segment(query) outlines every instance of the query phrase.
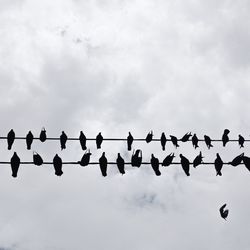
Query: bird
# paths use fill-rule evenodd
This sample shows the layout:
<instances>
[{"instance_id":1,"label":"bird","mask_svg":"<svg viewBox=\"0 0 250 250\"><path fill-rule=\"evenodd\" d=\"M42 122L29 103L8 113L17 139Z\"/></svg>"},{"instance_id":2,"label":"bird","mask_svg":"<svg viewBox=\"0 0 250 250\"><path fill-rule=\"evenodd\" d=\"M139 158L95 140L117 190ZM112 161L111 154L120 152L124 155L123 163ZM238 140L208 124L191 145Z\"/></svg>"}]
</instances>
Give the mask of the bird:
<instances>
[{"instance_id":1,"label":"bird","mask_svg":"<svg viewBox=\"0 0 250 250\"><path fill-rule=\"evenodd\" d=\"M202 156L202 153L201 150L198 156L197 155L193 162L193 167L195 168L203 162L203 160L201 160L205 157Z\"/></svg>"},{"instance_id":2,"label":"bird","mask_svg":"<svg viewBox=\"0 0 250 250\"><path fill-rule=\"evenodd\" d=\"M131 159L131 165L134 167L140 167L142 162L142 151L139 149L134 152L133 153Z\"/></svg>"},{"instance_id":3,"label":"bird","mask_svg":"<svg viewBox=\"0 0 250 250\"><path fill-rule=\"evenodd\" d=\"M13 129L11 129L8 134L7 136L8 150L11 150L13 144L15 139L15 133Z\"/></svg>"},{"instance_id":4,"label":"bird","mask_svg":"<svg viewBox=\"0 0 250 250\"><path fill-rule=\"evenodd\" d=\"M212 141L210 137L206 135L204 135L204 139L206 144L209 150L212 146L213 147L212 143L211 145L211 141Z\"/></svg>"},{"instance_id":5,"label":"bird","mask_svg":"<svg viewBox=\"0 0 250 250\"><path fill-rule=\"evenodd\" d=\"M85 151L84 155L82 157L80 162L78 163L82 166L87 166L88 165L90 161L90 156L93 154L89 151L91 150L86 150L88 151Z\"/></svg>"},{"instance_id":6,"label":"bird","mask_svg":"<svg viewBox=\"0 0 250 250\"><path fill-rule=\"evenodd\" d=\"M99 163L101 172L103 177L106 177L107 175L107 158L105 156L105 152L103 152L101 157L99 159Z\"/></svg>"},{"instance_id":7,"label":"bird","mask_svg":"<svg viewBox=\"0 0 250 250\"><path fill-rule=\"evenodd\" d=\"M97 149L100 149L101 147L101 145L103 141L103 136L101 135L101 131L96 137L96 143Z\"/></svg>"},{"instance_id":8,"label":"bird","mask_svg":"<svg viewBox=\"0 0 250 250\"><path fill-rule=\"evenodd\" d=\"M62 133L60 137L61 150L66 149L66 143L68 139L68 138L64 131L62 131Z\"/></svg>"},{"instance_id":9,"label":"bird","mask_svg":"<svg viewBox=\"0 0 250 250\"><path fill-rule=\"evenodd\" d=\"M35 165L39 166L43 164L43 160L41 156L39 154L35 152L33 152L33 161L34 165Z\"/></svg>"},{"instance_id":10,"label":"bird","mask_svg":"<svg viewBox=\"0 0 250 250\"><path fill-rule=\"evenodd\" d=\"M190 176L189 170L190 166L190 163L188 159L181 154L180 153L181 163L182 167L184 171L187 176Z\"/></svg>"},{"instance_id":11,"label":"bird","mask_svg":"<svg viewBox=\"0 0 250 250\"><path fill-rule=\"evenodd\" d=\"M159 170L159 159L154 156L154 154L151 154L151 165L156 175L156 176L160 176L161 174L161 172Z\"/></svg>"},{"instance_id":12,"label":"bird","mask_svg":"<svg viewBox=\"0 0 250 250\"><path fill-rule=\"evenodd\" d=\"M116 161L117 165L119 171L122 175L125 174L125 169L124 168L125 164L124 160L121 156L119 152L118 155L118 156Z\"/></svg>"},{"instance_id":13,"label":"bird","mask_svg":"<svg viewBox=\"0 0 250 250\"><path fill-rule=\"evenodd\" d=\"M178 142L178 141L177 137L176 137L172 135L170 135L171 140L173 144L176 148L179 147Z\"/></svg>"},{"instance_id":14,"label":"bird","mask_svg":"<svg viewBox=\"0 0 250 250\"><path fill-rule=\"evenodd\" d=\"M214 162L216 173L217 171L216 175L222 176L221 169L222 171L223 162L218 152L216 155L217 157Z\"/></svg>"},{"instance_id":15,"label":"bird","mask_svg":"<svg viewBox=\"0 0 250 250\"><path fill-rule=\"evenodd\" d=\"M166 166L164 167L171 165L172 162L175 156L174 153L170 153L172 154L167 155L165 159L163 160L162 165L162 166Z\"/></svg>"},{"instance_id":16,"label":"bird","mask_svg":"<svg viewBox=\"0 0 250 250\"><path fill-rule=\"evenodd\" d=\"M243 158L243 162L246 168L250 171L250 158L245 156Z\"/></svg>"},{"instance_id":17,"label":"bird","mask_svg":"<svg viewBox=\"0 0 250 250\"><path fill-rule=\"evenodd\" d=\"M228 218L229 211L227 208L225 211L225 208L227 204L224 204L221 208L220 206L219 212L220 210L220 216L224 219L226 220L227 216Z\"/></svg>"},{"instance_id":18,"label":"bird","mask_svg":"<svg viewBox=\"0 0 250 250\"><path fill-rule=\"evenodd\" d=\"M30 150L31 149L31 145L33 141L34 137L31 131L30 130L26 136L26 140L27 150Z\"/></svg>"},{"instance_id":19,"label":"bird","mask_svg":"<svg viewBox=\"0 0 250 250\"><path fill-rule=\"evenodd\" d=\"M132 147L132 144L134 139L130 131L129 134L127 138L127 147L128 151L131 151Z\"/></svg>"},{"instance_id":20,"label":"bird","mask_svg":"<svg viewBox=\"0 0 250 250\"><path fill-rule=\"evenodd\" d=\"M242 161L244 156L244 153L241 154L237 156L230 162L228 163L231 164L233 166L239 166L237 165L241 164Z\"/></svg>"},{"instance_id":21,"label":"bird","mask_svg":"<svg viewBox=\"0 0 250 250\"><path fill-rule=\"evenodd\" d=\"M44 129L43 127L40 133L40 137L39 137L41 142L45 142L47 138L45 127Z\"/></svg>"},{"instance_id":22,"label":"bird","mask_svg":"<svg viewBox=\"0 0 250 250\"><path fill-rule=\"evenodd\" d=\"M229 140L228 134L230 133L230 130L226 129L225 128L222 138L224 148Z\"/></svg>"},{"instance_id":23,"label":"bird","mask_svg":"<svg viewBox=\"0 0 250 250\"><path fill-rule=\"evenodd\" d=\"M187 142L192 135L190 131L189 133L186 133L181 139L182 142Z\"/></svg>"},{"instance_id":24,"label":"bird","mask_svg":"<svg viewBox=\"0 0 250 250\"><path fill-rule=\"evenodd\" d=\"M153 131L151 130L147 135L145 139L147 143L151 142L153 138Z\"/></svg>"},{"instance_id":25,"label":"bird","mask_svg":"<svg viewBox=\"0 0 250 250\"><path fill-rule=\"evenodd\" d=\"M53 163L55 171L55 175L60 176L63 174L62 167L62 160L58 155L57 153L53 159Z\"/></svg>"},{"instance_id":26,"label":"bird","mask_svg":"<svg viewBox=\"0 0 250 250\"><path fill-rule=\"evenodd\" d=\"M15 151L12 157L10 162L12 171L12 175L15 179L17 176L18 171L20 164L20 159L17 154Z\"/></svg>"},{"instance_id":27,"label":"bird","mask_svg":"<svg viewBox=\"0 0 250 250\"><path fill-rule=\"evenodd\" d=\"M198 145L198 141L199 141L195 133L192 138L192 143L194 148L197 149L195 148L200 147Z\"/></svg>"},{"instance_id":28,"label":"bird","mask_svg":"<svg viewBox=\"0 0 250 250\"><path fill-rule=\"evenodd\" d=\"M238 144L239 142L240 148L244 147L244 144L245 140L243 136L241 135L239 135Z\"/></svg>"},{"instance_id":29,"label":"bird","mask_svg":"<svg viewBox=\"0 0 250 250\"><path fill-rule=\"evenodd\" d=\"M163 152L164 150L165 152L165 147L167 140L164 132L163 132L160 139Z\"/></svg>"},{"instance_id":30,"label":"bird","mask_svg":"<svg viewBox=\"0 0 250 250\"><path fill-rule=\"evenodd\" d=\"M86 150L87 149L86 144L86 137L82 131L80 131L79 141L80 141L81 146L82 150Z\"/></svg>"}]
</instances>

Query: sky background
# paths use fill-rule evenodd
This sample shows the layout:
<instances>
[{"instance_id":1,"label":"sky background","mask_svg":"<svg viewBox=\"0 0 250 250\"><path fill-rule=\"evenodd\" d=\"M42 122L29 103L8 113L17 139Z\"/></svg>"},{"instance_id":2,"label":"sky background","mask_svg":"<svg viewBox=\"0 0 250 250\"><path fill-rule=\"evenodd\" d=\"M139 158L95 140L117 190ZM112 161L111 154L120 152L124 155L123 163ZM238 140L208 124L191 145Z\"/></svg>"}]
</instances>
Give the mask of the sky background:
<instances>
[{"instance_id":1,"label":"sky background","mask_svg":"<svg viewBox=\"0 0 250 250\"><path fill-rule=\"evenodd\" d=\"M250 2L246 0L233 1L227 0L216 1L180 0L42 0L0 0L0 110L1 118L0 135L5 136L12 127L18 136L25 136L30 129L37 137L42 127L46 128L48 136L59 137L63 129L70 137L78 137L80 129L89 137L95 137L99 131L106 137L127 137L128 130L136 137L144 138L151 128L158 139L162 132L180 137L190 130L200 138L207 134L219 140L225 128L231 129L230 138L237 139L239 133L250 139L248 112L250 105L250 46ZM115 166L109 166L107 178L102 177L98 166L82 168L78 166L63 166L64 173L60 178L54 175L53 166L34 167L22 165L16 179L12 178L10 167L3 165L0 170L0 250L77 250L81 249L96 250L167 250L211 250L248 250L250 242L249 233L250 221L249 217L250 203L249 198L250 174L242 165L237 168L225 166L222 177L216 177L214 167L204 165L190 171L192 176L186 177L180 166L161 167L162 177L155 176L150 166L143 166L139 169L127 166L125 176L120 175ZM219 142L210 152L203 144L199 150L193 150L191 143L185 143L177 150L169 143L164 153L158 143L135 142L133 147L143 149L143 160L148 161L153 152L161 161L168 153L183 154L192 161L201 149L206 161L214 161L217 151L226 163L242 152L248 153L250 144L241 151L236 143L229 143L225 149ZM59 142L50 141L43 143L35 141L31 147L47 161L51 161L57 152L65 161L79 161L83 153L78 142L68 141L66 150L61 152ZM132 155L126 151L126 143L104 142L101 150L95 150L95 142L87 142L93 154L93 160L98 159L104 150L109 161L114 161L119 151L127 161ZM12 151L7 151L6 141L0 141L0 160L9 160L15 150L23 161L32 161L32 151L26 151L25 141L15 141ZM218 210L223 203L228 203L229 215L227 223L220 218Z\"/></svg>"}]
</instances>

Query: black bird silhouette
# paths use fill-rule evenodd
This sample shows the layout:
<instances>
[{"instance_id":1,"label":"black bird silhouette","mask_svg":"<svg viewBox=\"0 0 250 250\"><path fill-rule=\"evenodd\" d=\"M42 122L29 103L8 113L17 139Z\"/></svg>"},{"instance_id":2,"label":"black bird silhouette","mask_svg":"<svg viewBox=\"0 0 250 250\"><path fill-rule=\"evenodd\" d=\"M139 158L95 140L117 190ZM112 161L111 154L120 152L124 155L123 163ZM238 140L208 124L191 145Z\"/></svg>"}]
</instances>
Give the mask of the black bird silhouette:
<instances>
[{"instance_id":1,"label":"black bird silhouette","mask_svg":"<svg viewBox=\"0 0 250 250\"><path fill-rule=\"evenodd\" d=\"M11 150L13 144L15 139L15 133L13 129L11 129L8 134L7 136L8 150Z\"/></svg>"},{"instance_id":2,"label":"black bird silhouette","mask_svg":"<svg viewBox=\"0 0 250 250\"><path fill-rule=\"evenodd\" d=\"M31 147L34 137L31 131L30 130L26 136L26 141L27 149L30 150L31 148Z\"/></svg>"},{"instance_id":3,"label":"black bird silhouette","mask_svg":"<svg viewBox=\"0 0 250 250\"><path fill-rule=\"evenodd\" d=\"M213 147L212 143L211 145L211 141L212 141L210 137L206 135L204 135L204 139L206 144L209 150L212 146Z\"/></svg>"},{"instance_id":4,"label":"black bird silhouette","mask_svg":"<svg viewBox=\"0 0 250 250\"><path fill-rule=\"evenodd\" d=\"M231 132L227 129L225 129L222 137L223 144L224 148L229 140L228 134Z\"/></svg>"},{"instance_id":5,"label":"black bird silhouette","mask_svg":"<svg viewBox=\"0 0 250 250\"><path fill-rule=\"evenodd\" d=\"M132 144L134 139L130 132L129 133L129 134L127 138L127 145L128 151L131 151L132 147Z\"/></svg>"},{"instance_id":6,"label":"black bird silhouette","mask_svg":"<svg viewBox=\"0 0 250 250\"><path fill-rule=\"evenodd\" d=\"M68 139L68 138L64 131L62 131L62 133L60 137L61 150L66 149L66 143Z\"/></svg>"},{"instance_id":7,"label":"black bird silhouette","mask_svg":"<svg viewBox=\"0 0 250 250\"><path fill-rule=\"evenodd\" d=\"M101 157L99 159L99 163L101 171L103 177L107 176L107 158L105 156L105 152L103 152Z\"/></svg>"},{"instance_id":8,"label":"black bird silhouette","mask_svg":"<svg viewBox=\"0 0 250 250\"><path fill-rule=\"evenodd\" d=\"M187 176L190 176L189 170L190 166L190 163L188 159L181 154L180 153L181 163L182 167L184 171Z\"/></svg>"},{"instance_id":9,"label":"black bird silhouette","mask_svg":"<svg viewBox=\"0 0 250 250\"><path fill-rule=\"evenodd\" d=\"M87 149L86 144L86 137L82 131L80 131L79 141L80 141L81 146L82 150L86 150Z\"/></svg>"},{"instance_id":10,"label":"black bird silhouette","mask_svg":"<svg viewBox=\"0 0 250 250\"><path fill-rule=\"evenodd\" d=\"M44 129L43 127L40 133L40 140L41 142L45 142L47 138L45 127Z\"/></svg>"},{"instance_id":11,"label":"black bird silhouette","mask_svg":"<svg viewBox=\"0 0 250 250\"><path fill-rule=\"evenodd\" d=\"M193 146L195 149L199 147L198 145L198 141L199 141L195 133L192 138L192 142Z\"/></svg>"},{"instance_id":12,"label":"black bird silhouette","mask_svg":"<svg viewBox=\"0 0 250 250\"><path fill-rule=\"evenodd\" d=\"M43 164L43 160L41 156L36 152L33 152L33 161L34 165L35 165L39 166Z\"/></svg>"},{"instance_id":13,"label":"black bird silhouette","mask_svg":"<svg viewBox=\"0 0 250 250\"><path fill-rule=\"evenodd\" d=\"M97 149L100 149L101 147L101 145L103 141L103 136L101 135L101 131L96 137L96 143Z\"/></svg>"},{"instance_id":14,"label":"black bird silhouette","mask_svg":"<svg viewBox=\"0 0 250 250\"><path fill-rule=\"evenodd\" d=\"M182 142L187 142L192 135L190 131L189 133L186 133L181 139Z\"/></svg>"},{"instance_id":15,"label":"black bird silhouette","mask_svg":"<svg viewBox=\"0 0 250 250\"><path fill-rule=\"evenodd\" d=\"M11 162L12 175L15 179L17 176L18 171L20 164L20 159L15 151L11 159L10 164Z\"/></svg>"},{"instance_id":16,"label":"black bird silhouette","mask_svg":"<svg viewBox=\"0 0 250 250\"><path fill-rule=\"evenodd\" d=\"M193 167L195 168L203 162L203 158L204 158L202 155L202 154L201 150L198 156L197 155L193 162Z\"/></svg>"},{"instance_id":17,"label":"black bird silhouette","mask_svg":"<svg viewBox=\"0 0 250 250\"><path fill-rule=\"evenodd\" d=\"M217 158L216 158L214 163L216 172L217 172L216 175L222 176L221 169L222 171L223 162L219 154L219 153L216 154Z\"/></svg>"},{"instance_id":18,"label":"black bird silhouette","mask_svg":"<svg viewBox=\"0 0 250 250\"><path fill-rule=\"evenodd\" d=\"M159 159L154 156L154 154L151 154L151 165L156 175L156 176L160 176L161 174L161 172L159 170Z\"/></svg>"},{"instance_id":19,"label":"black bird silhouette","mask_svg":"<svg viewBox=\"0 0 250 250\"><path fill-rule=\"evenodd\" d=\"M250 158L245 156L243 158L243 162L246 168L250 171Z\"/></svg>"},{"instance_id":20,"label":"black bird silhouette","mask_svg":"<svg viewBox=\"0 0 250 250\"><path fill-rule=\"evenodd\" d=\"M161 140L160 138L161 142L162 150L165 151L165 146L167 141L164 131L161 136Z\"/></svg>"},{"instance_id":21,"label":"black bird silhouette","mask_svg":"<svg viewBox=\"0 0 250 250\"><path fill-rule=\"evenodd\" d=\"M151 130L147 135L145 139L147 143L151 142L153 138L153 131Z\"/></svg>"},{"instance_id":22,"label":"black bird silhouette","mask_svg":"<svg viewBox=\"0 0 250 250\"><path fill-rule=\"evenodd\" d=\"M163 160L162 165L162 166L166 166L164 167L171 165L172 162L175 156L174 153L170 153L172 154L167 155L165 159Z\"/></svg>"},{"instance_id":23,"label":"black bird silhouette","mask_svg":"<svg viewBox=\"0 0 250 250\"><path fill-rule=\"evenodd\" d=\"M237 165L241 164L242 160L243 162L244 153L241 154L235 157L232 161L233 162L229 162L229 164L231 164L233 166L239 166Z\"/></svg>"},{"instance_id":24,"label":"black bird silhouette","mask_svg":"<svg viewBox=\"0 0 250 250\"><path fill-rule=\"evenodd\" d=\"M118 157L116 161L117 165L119 171L122 175L125 174L125 164L124 160L120 155L120 153L118 153Z\"/></svg>"},{"instance_id":25,"label":"black bird silhouette","mask_svg":"<svg viewBox=\"0 0 250 250\"><path fill-rule=\"evenodd\" d=\"M171 140L173 144L176 148L179 147L178 142L178 141L177 137L176 137L172 135L170 135Z\"/></svg>"},{"instance_id":26,"label":"black bird silhouette","mask_svg":"<svg viewBox=\"0 0 250 250\"><path fill-rule=\"evenodd\" d=\"M57 153L53 159L53 163L55 171L55 175L60 176L63 174L62 167L62 160L58 155Z\"/></svg>"},{"instance_id":27,"label":"black bird silhouette","mask_svg":"<svg viewBox=\"0 0 250 250\"><path fill-rule=\"evenodd\" d=\"M140 167L142 162L142 151L139 149L134 152L133 153L131 159L131 165L134 167Z\"/></svg>"},{"instance_id":28,"label":"black bird silhouette","mask_svg":"<svg viewBox=\"0 0 250 250\"><path fill-rule=\"evenodd\" d=\"M245 140L243 136L241 135L239 135L238 144L239 142L240 148L244 147L244 144Z\"/></svg>"},{"instance_id":29,"label":"black bird silhouette","mask_svg":"<svg viewBox=\"0 0 250 250\"><path fill-rule=\"evenodd\" d=\"M227 216L228 218L229 211L227 208L225 211L225 208L227 204L225 204L219 209L221 217L226 220Z\"/></svg>"},{"instance_id":30,"label":"black bird silhouette","mask_svg":"<svg viewBox=\"0 0 250 250\"><path fill-rule=\"evenodd\" d=\"M85 151L84 155L82 157L80 162L78 163L82 166L87 166L88 165L90 161L90 157L92 154L91 155L90 150L86 150L88 151Z\"/></svg>"}]
</instances>

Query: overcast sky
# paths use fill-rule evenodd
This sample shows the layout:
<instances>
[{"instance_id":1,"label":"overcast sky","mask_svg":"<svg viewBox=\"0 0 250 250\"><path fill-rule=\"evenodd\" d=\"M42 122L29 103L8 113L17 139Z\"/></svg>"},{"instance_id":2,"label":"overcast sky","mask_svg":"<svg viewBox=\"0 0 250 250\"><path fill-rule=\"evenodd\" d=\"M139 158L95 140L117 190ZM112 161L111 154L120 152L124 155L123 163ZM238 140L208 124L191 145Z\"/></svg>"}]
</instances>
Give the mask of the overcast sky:
<instances>
[{"instance_id":1,"label":"overcast sky","mask_svg":"<svg viewBox=\"0 0 250 250\"><path fill-rule=\"evenodd\" d=\"M107 137L126 137L130 130L135 137L144 137L152 129L158 139L162 132L180 137L190 130L201 138L205 133L219 140L225 127L231 129L230 138L237 139L239 133L250 139L248 111L250 106L250 37L249 20L250 2L246 0L233 1L227 0L216 1L182 0L35 0L0 0L0 136L5 136L12 127L18 136L25 136L30 129L37 137L42 127L46 128L48 136L59 137L63 129L71 137L78 136L81 129L89 137L94 137L100 132ZM249 233L250 221L249 217L250 203L249 199L250 173L242 166L236 168L225 165L222 177L217 177L213 165L201 166L191 170L191 176L187 178L179 165L161 169L162 175L157 178L149 165L138 169L127 167L125 176L121 176L115 166L109 166L107 178L102 177L98 166L82 168L78 166L64 166L61 178L54 175L53 166L34 167L22 165L16 179L12 178L10 167L5 165L0 168L0 250L11 250L101 250L105 249L114 250L211 250L248 250L250 242ZM202 150L206 161L214 161L217 151L226 163L242 152L248 153L250 145L246 145L245 150L240 150L237 143L229 143L225 149L218 142L210 152L203 144L199 150L194 150L190 143L182 144L178 151L169 143L164 153L158 143L135 142L133 147L143 149L143 157L146 162L153 152L161 161L168 153L183 154L191 160ZM67 150L61 152L59 143L50 141L43 143L35 141L32 148L50 162L57 152L64 160L77 161L84 154L76 141L67 142ZM94 142L87 142L93 154L93 159L98 159L104 150L109 160L114 162L119 151L125 159L130 159L131 153L126 151L126 143L104 142L101 150L96 151ZM0 160L9 160L15 150L23 161L32 161L32 151L27 151L24 140L15 142L12 151L7 151L6 141L0 141ZM220 218L218 208L225 203L229 204L229 216L227 222Z\"/></svg>"}]
</instances>

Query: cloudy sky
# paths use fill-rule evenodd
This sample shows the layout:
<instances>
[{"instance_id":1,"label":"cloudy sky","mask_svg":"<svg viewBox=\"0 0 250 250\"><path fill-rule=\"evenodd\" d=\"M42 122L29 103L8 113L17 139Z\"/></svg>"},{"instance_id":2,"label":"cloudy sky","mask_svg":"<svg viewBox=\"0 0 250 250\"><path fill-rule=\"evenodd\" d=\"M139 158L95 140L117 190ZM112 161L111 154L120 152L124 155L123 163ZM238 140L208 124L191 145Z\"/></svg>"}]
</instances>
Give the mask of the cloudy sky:
<instances>
[{"instance_id":1,"label":"cloudy sky","mask_svg":"<svg viewBox=\"0 0 250 250\"><path fill-rule=\"evenodd\" d=\"M12 127L18 136L25 136L30 129L37 137L42 127L46 128L48 136L58 137L63 129L71 137L78 136L81 129L89 137L95 137L99 131L106 137L126 137L130 130L135 137L144 137L152 129L158 138L163 131L168 135L173 134L179 137L189 131L195 132L201 138L205 133L219 140L225 127L231 129L230 138L237 139L239 133L249 138L250 134L247 114L250 107L250 70L250 37L249 0L234 1L228 0L215 1L183 0L33 0L0 0L0 111L1 117L0 136L5 136ZM242 166L236 168L225 165L222 177L216 177L214 167L208 164L191 170L191 176L187 178L179 165L162 169L161 177L155 176L150 166L143 166L139 169L127 167L125 176L120 175L115 166L109 166L107 178L102 177L98 166L82 168L78 166L64 166L64 173L60 178L54 175L53 166L34 167L22 165L16 179L12 178L9 165L3 165L0 170L0 250L77 250L81 249L100 250L167 250L194 250L249 249L250 205L249 197L250 173ZM66 160L75 161L80 159L83 153L77 141L68 142L66 151L61 151L58 142L49 141L44 143L35 140L32 149L40 153L46 161L51 161L56 153ZM143 149L143 157L146 162L153 152L161 161L167 153L183 154L192 160L200 151L193 149L190 143L182 144L178 150L168 143L166 152L162 152L159 143L136 142L133 147ZM98 159L104 150L109 160L114 161L119 151L127 161L131 156L124 143L104 142L102 150L96 151L94 142L87 142L93 154L93 159ZM236 143L230 143L225 149L218 142L210 152L204 145L200 147L207 161L213 161L218 151L226 163L242 152ZM15 150L24 162L32 160L32 152L27 152L24 141L18 140L9 152L5 141L0 141L0 160L9 160ZM225 202L230 210L227 223L220 218L218 209ZM246 156L250 148L246 145Z\"/></svg>"}]
</instances>

